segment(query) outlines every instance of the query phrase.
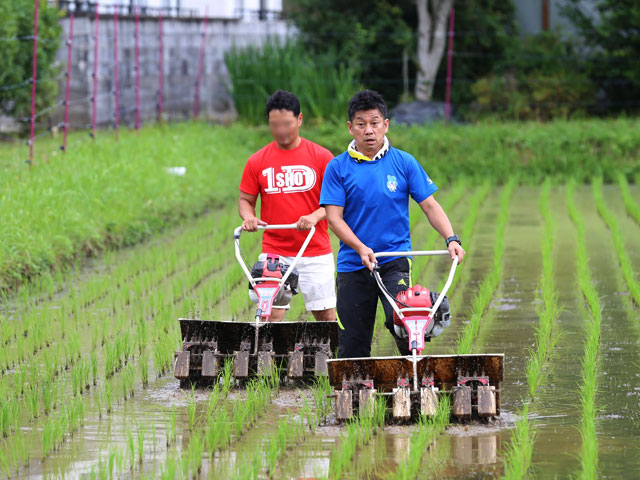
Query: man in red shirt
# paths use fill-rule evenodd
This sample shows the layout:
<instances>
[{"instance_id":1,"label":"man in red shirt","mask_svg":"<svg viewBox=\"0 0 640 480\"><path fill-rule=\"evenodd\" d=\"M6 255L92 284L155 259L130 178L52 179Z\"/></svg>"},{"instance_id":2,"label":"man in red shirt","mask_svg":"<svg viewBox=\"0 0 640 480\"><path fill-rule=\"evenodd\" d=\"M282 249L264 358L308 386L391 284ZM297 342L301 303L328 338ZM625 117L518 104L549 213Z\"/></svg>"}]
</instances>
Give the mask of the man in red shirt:
<instances>
[{"instance_id":1,"label":"man in red shirt","mask_svg":"<svg viewBox=\"0 0 640 480\"><path fill-rule=\"evenodd\" d=\"M267 253L279 255L283 262L291 264L308 234L305 230L316 227L315 233L297 266L299 277L299 285L307 310L311 311L316 320L336 321L336 299L334 285L335 266L328 231L325 210L318 205L325 168L333 156L328 150L300 136L299 131L303 119L298 98L292 93L278 90L266 102L266 113L273 141L252 155L245 166L240 185L238 208L244 231L255 232L259 225L297 223L297 230L266 230L263 235L262 250L259 260L264 260ZM280 321L289 305L273 307L270 321ZM260 219L256 215L256 203L259 194L261 198Z\"/></svg>"}]
</instances>

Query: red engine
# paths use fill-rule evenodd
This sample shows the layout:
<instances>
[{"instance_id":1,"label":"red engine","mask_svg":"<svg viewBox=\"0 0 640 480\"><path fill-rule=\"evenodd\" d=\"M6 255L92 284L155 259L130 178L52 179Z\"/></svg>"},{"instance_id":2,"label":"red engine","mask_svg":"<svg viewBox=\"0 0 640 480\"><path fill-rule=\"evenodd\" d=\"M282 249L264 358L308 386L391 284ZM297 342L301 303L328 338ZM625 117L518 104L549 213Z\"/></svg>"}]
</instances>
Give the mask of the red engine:
<instances>
[{"instance_id":1,"label":"red engine","mask_svg":"<svg viewBox=\"0 0 640 480\"><path fill-rule=\"evenodd\" d=\"M424 308L426 309L421 311L412 311L404 313L405 319L414 316L428 316L430 312L425 308L429 308L433 307L430 290L417 284L405 291L400 291L396 297L396 302L399 308ZM402 326L403 325L401 320L394 310L393 318L395 326L396 325Z\"/></svg>"}]
</instances>

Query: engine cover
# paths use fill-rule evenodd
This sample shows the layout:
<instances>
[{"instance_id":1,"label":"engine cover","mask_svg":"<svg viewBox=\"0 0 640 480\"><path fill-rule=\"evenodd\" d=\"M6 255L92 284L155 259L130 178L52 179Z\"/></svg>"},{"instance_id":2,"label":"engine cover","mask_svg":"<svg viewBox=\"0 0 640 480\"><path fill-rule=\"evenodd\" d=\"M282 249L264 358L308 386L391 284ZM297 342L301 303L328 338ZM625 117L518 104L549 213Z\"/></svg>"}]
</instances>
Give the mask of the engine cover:
<instances>
[{"instance_id":1,"label":"engine cover","mask_svg":"<svg viewBox=\"0 0 640 480\"><path fill-rule=\"evenodd\" d=\"M283 278L290 266L286 263L280 262L279 256L271 254L267 254L267 259L263 261L257 261L253 266L251 270L251 276L254 278L268 278L276 280ZM280 288L273 301L273 305L278 306L285 306L289 304L293 295L298 294L298 281L299 277L296 269L294 269L287 279L284 286ZM249 294L250 298L254 303L258 303L258 298L250 282L249 284Z\"/></svg>"},{"instance_id":2,"label":"engine cover","mask_svg":"<svg viewBox=\"0 0 640 480\"><path fill-rule=\"evenodd\" d=\"M417 284L411 288L400 292L396 295L396 301L399 308L424 308L424 310L419 310L403 313L406 319L417 316L424 317L429 316L428 309L433 306L437 300L439 294L424 287ZM450 325L450 305L447 297L445 295L438 309L433 317L433 321L428 327L425 335L427 338L436 337L440 335L444 329ZM394 310L393 318L394 324L394 330L399 337L403 338L407 338L408 334L401 320Z\"/></svg>"}]
</instances>

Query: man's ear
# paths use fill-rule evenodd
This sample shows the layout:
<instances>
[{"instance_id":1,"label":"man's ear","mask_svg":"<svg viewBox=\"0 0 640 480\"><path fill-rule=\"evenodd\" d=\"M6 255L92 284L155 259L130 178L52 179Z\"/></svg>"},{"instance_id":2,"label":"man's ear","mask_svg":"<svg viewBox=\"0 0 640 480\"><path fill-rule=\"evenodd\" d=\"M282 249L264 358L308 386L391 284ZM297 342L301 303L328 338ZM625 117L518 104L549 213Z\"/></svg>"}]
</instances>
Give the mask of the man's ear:
<instances>
[{"instance_id":1,"label":"man's ear","mask_svg":"<svg viewBox=\"0 0 640 480\"><path fill-rule=\"evenodd\" d=\"M347 121L347 124L349 132L353 137L352 127L352 123L349 121Z\"/></svg>"},{"instance_id":2,"label":"man's ear","mask_svg":"<svg viewBox=\"0 0 640 480\"><path fill-rule=\"evenodd\" d=\"M387 117L384 121L385 131L385 135L388 131L389 127L389 120Z\"/></svg>"},{"instance_id":3,"label":"man's ear","mask_svg":"<svg viewBox=\"0 0 640 480\"><path fill-rule=\"evenodd\" d=\"M303 121L303 113L300 113L297 120L298 126L301 126Z\"/></svg>"}]
</instances>

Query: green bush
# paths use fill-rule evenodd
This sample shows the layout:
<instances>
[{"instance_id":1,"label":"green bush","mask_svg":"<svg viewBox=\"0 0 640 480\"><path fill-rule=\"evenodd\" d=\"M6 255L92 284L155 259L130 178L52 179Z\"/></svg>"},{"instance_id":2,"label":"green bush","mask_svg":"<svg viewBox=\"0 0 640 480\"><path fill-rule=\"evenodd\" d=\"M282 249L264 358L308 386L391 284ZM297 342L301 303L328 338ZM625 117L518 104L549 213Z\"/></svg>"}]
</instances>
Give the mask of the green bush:
<instances>
[{"instance_id":1,"label":"green bush","mask_svg":"<svg viewBox=\"0 0 640 480\"><path fill-rule=\"evenodd\" d=\"M488 113L504 119L527 120L547 120L557 117L563 118L583 114L594 101L595 93L595 86L580 65L571 45L554 32L544 32L537 35L528 36L524 40L516 42L506 59L498 65L492 73L474 83L471 88L476 100L469 116L476 118L484 116Z\"/></svg>"},{"instance_id":2,"label":"green bush","mask_svg":"<svg viewBox=\"0 0 640 480\"><path fill-rule=\"evenodd\" d=\"M251 46L244 48L233 48L224 55L231 81L232 96L240 118L255 124L265 123L265 104L268 97L276 90L283 89L295 93L300 100L303 111L315 120L345 118L348 101L358 88L358 80L356 70L344 64L336 64L334 55L329 53L311 57L300 42L291 39L283 42L277 39L271 39L260 46Z\"/></svg>"},{"instance_id":3,"label":"green bush","mask_svg":"<svg viewBox=\"0 0 640 480\"><path fill-rule=\"evenodd\" d=\"M563 12L578 29L581 38L586 44L584 59L590 76L606 93L606 100L601 103L605 109L617 111L623 110L637 112L640 108L638 101L640 97L640 36L638 30L640 23L640 3L632 0L594 0L587 3L591 5L587 9L581 0L564 0Z\"/></svg>"},{"instance_id":4,"label":"green bush","mask_svg":"<svg viewBox=\"0 0 640 480\"><path fill-rule=\"evenodd\" d=\"M351 0L296 0L288 2L287 14L298 29L306 51L313 55L324 55L329 51L335 53L335 59L340 63L346 63L360 74L365 87L379 91L392 106L397 101L403 92L402 61L405 50L411 59L415 50L416 5L412 0L377 0L366 2L355 2ZM414 83L415 69L410 65L410 82Z\"/></svg>"},{"instance_id":5,"label":"green bush","mask_svg":"<svg viewBox=\"0 0 640 480\"><path fill-rule=\"evenodd\" d=\"M19 118L29 116L31 106L31 86L30 81L32 76L33 42L29 37L33 37L33 20L34 4L33 0L15 0L0 2L0 73L0 112L6 115ZM40 111L52 105L56 101L58 81L56 77L58 72L54 65L55 57L60 44L61 27L58 23L61 13L57 8L50 6L46 0L39 0L38 46L37 55L37 84L36 109ZM26 83L16 89L11 86Z\"/></svg>"}]
</instances>

